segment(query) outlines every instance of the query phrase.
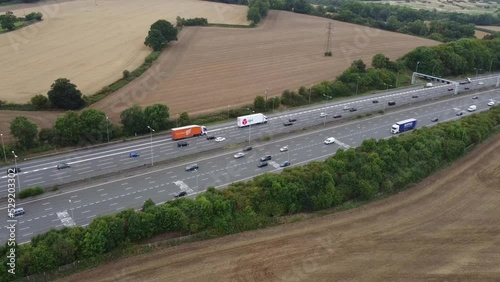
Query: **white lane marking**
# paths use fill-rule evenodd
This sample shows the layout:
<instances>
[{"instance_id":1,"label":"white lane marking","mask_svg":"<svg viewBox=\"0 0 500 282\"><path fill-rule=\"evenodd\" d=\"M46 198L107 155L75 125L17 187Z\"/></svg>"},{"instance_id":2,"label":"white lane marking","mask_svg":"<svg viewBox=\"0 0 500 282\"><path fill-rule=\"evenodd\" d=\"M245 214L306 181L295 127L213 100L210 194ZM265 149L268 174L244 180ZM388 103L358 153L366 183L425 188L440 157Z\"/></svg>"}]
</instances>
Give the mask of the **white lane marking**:
<instances>
[{"instance_id":1,"label":"white lane marking","mask_svg":"<svg viewBox=\"0 0 500 282\"><path fill-rule=\"evenodd\" d=\"M92 210L87 210L80 213L82 213L82 214L90 212Z\"/></svg>"},{"instance_id":2,"label":"white lane marking","mask_svg":"<svg viewBox=\"0 0 500 282\"><path fill-rule=\"evenodd\" d=\"M117 203L114 203L110 204L110 206L113 206L119 204Z\"/></svg>"}]
</instances>

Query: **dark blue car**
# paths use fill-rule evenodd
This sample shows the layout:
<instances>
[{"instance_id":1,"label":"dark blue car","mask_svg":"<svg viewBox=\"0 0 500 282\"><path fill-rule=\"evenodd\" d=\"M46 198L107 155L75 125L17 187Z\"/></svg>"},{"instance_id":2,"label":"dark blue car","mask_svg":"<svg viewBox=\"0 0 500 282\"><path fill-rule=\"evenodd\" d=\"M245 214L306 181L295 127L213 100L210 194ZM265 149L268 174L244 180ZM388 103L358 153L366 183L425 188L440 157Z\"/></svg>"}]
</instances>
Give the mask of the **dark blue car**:
<instances>
[{"instance_id":1,"label":"dark blue car","mask_svg":"<svg viewBox=\"0 0 500 282\"><path fill-rule=\"evenodd\" d=\"M139 153L133 152L129 154L129 157L132 158L139 157Z\"/></svg>"}]
</instances>

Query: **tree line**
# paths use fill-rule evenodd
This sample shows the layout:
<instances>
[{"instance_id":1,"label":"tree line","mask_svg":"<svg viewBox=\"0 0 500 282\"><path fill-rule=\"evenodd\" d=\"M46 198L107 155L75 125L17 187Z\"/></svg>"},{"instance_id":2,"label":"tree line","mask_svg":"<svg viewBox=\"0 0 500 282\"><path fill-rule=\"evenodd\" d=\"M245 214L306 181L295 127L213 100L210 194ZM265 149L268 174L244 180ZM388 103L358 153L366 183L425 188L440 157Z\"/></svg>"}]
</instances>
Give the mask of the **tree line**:
<instances>
[{"instance_id":1,"label":"tree line","mask_svg":"<svg viewBox=\"0 0 500 282\"><path fill-rule=\"evenodd\" d=\"M284 90L280 97L269 98L266 102L263 96L257 96L254 100L253 107L255 111L266 112L281 106L290 107L295 107L339 97L347 97L373 90L381 90L397 87L409 81L409 77L416 68L418 62L418 72L436 76L463 76L473 73L482 73L500 70L500 39L485 40L473 39L462 39L430 47L419 47L393 62L383 54L374 55L371 62L371 68L367 68L366 63L361 60L354 60L350 67L332 81L324 81L310 87L300 87L297 91L291 90Z\"/></svg>"},{"instance_id":2,"label":"tree line","mask_svg":"<svg viewBox=\"0 0 500 282\"><path fill-rule=\"evenodd\" d=\"M485 112L479 113L451 122L441 123L433 127L418 129L411 133L396 137L378 140L372 139L365 140L359 147L346 150L341 149L324 161L317 161L301 166L288 168L279 174L269 173L256 177L249 181L231 184L228 188L220 190L211 187L205 192L197 195L195 199L183 198L156 206L152 200L146 201L141 212L129 209L115 215L103 216L95 219L86 227L66 227L33 237L30 244L17 246L17 278L52 270L78 260L97 260L105 254L165 232L180 232L184 234L196 234L201 237L220 236L264 227L277 223L280 216L290 215L303 212L312 212L336 207L348 202L368 201L381 196L396 193L416 183L464 155L470 147L478 144L497 131L500 124L500 107L496 106ZM6 271L6 262L7 245L0 248L0 280L13 279Z\"/></svg>"},{"instance_id":3,"label":"tree line","mask_svg":"<svg viewBox=\"0 0 500 282\"><path fill-rule=\"evenodd\" d=\"M313 6L304 0L255 0L248 2L249 7L247 19L256 25L267 14L267 10L271 9L291 11L298 13L309 14L376 28L419 36L426 37L438 41L447 42L462 38L473 38L475 33L475 25L500 25L500 16L496 14L467 14L452 12L440 12L394 5L345 0L322 0L310 1L319 5ZM231 1L235 4L247 4L239 1ZM229 3L226 0L215 1Z\"/></svg>"},{"instance_id":4,"label":"tree line","mask_svg":"<svg viewBox=\"0 0 500 282\"><path fill-rule=\"evenodd\" d=\"M41 21L43 16L43 14L39 12L32 12L28 14L25 15L25 17L17 17L10 11L5 12L5 14L1 15L0 16L0 25L3 30L6 30L11 31L15 29L19 26L19 27L29 22L37 21ZM17 23L21 23L20 25L16 26Z\"/></svg>"},{"instance_id":5,"label":"tree line","mask_svg":"<svg viewBox=\"0 0 500 282\"><path fill-rule=\"evenodd\" d=\"M106 141L108 131L111 139L142 134L150 132L144 124L149 125L156 130L164 130L174 127L192 124L206 124L248 114L247 106L258 112L269 112L282 107L296 107L340 97L347 97L373 90L381 90L398 87L406 82L418 63L418 71L437 76L455 76L479 72L500 71L500 39L485 40L473 39L463 39L430 47L419 47L408 53L396 61L392 61L383 54L374 55L371 62L372 67L368 68L363 60L357 60L333 81L324 81L310 87L301 87L297 90L284 90L280 97L271 97L266 100L263 96L256 96L253 104L199 116L190 117L186 111L176 119L171 121L168 107L160 104L150 106L143 110L140 106L133 106L121 113L121 125L107 124L104 113L96 110L84 110L83 121L80 121L82 114L70 112L59 118L54 127L38 130L37 126L24 117L17 117L11 123L11 134L16 138L16 149L23 151L33 148L49 148L51 143L63 146L101 143ZM68 79L57 79L49 91L49 99L41 94L32 98L32 104L42 108L52 104L59 104L63 107L78 108L83 105L81 92ZM7 152L10 152L11 145L9 145Z\"/></svg>"}]
</instances>

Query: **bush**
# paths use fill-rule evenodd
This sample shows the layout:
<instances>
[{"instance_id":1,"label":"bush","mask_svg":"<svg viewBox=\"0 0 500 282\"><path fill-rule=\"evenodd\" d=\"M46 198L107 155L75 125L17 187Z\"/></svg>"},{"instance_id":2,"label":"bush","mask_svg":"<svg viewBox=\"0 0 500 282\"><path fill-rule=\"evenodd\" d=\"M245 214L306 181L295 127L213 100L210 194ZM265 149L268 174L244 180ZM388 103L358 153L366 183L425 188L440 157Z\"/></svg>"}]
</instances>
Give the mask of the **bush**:
<instances>
[{"instance_id":1,"label":"bush","mask_svg":"<svg viewBox=\"0 0 500 282\"><path fill-rule=\"evenodd\" d=\"M208 20L205 18L197 18L187 19L181 18L181 22L180 20L181 25L179 26L207 26L208 24ZM178 22L179 24L179 21Z\"/></svg>"},{"instance_id":2,"label":"bush","mask_svg":"<svg viewBox=\"0 0 500 282\"><path fill-rule=\"evenodd\" d=\"M50 104L49 100L46 96L42 95L36 95L31 98L31 103L36 110L45 109L50 108Z\"/></svg>"},{"instance_id":3,"label":"bush","mask_svg":"<svg viewBox=\"0 0 500 282\"><path fill-rule=\"evenodd\" d=\"M35 187L27 188L23 189L19 194L19 198L22 199L39 195L44 193L44 189L42 187L36 186Z\"/></svg>"},{"instance_id":4,"label":"bush","mask_svg":"<svg viewBox=\"0 0 500 282\"><path fill-rule=\"evenodd\" d=\"M123 79L128 79L130 76L130 71L126 70L124 70L123 73Z\"/></svg>"},{"instance_id":5,"label":"bush","mask_svg":"<svg viewBox=\"0 0 500 282\"><path fill-rule=\"evenodd\" d=\"M42 20L43 14L39 12L34 12L27 14L25 17L25 18L27 21L31 21L35 20L40 21Z\"/></svg>"}]
</instances>

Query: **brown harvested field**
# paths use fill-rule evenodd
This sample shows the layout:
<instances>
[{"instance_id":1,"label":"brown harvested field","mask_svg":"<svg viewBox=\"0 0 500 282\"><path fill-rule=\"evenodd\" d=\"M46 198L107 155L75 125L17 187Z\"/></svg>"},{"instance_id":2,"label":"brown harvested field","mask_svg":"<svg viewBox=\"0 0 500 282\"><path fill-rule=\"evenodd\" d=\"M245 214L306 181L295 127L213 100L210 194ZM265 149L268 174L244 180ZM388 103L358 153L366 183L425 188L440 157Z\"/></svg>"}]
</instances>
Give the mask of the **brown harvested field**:
<instances>
[{"instance_id":1,"label":"brown harvested field","mask_svg":"<svg viewBox=\"0 0 500 282\"><path fill-rule=\"evenodd\" d=\"M474 36L479 39L481 39L485 36L489 34L490 34L490 33L479 30L475 30Z\"/></svg>"},{"instance_id":2,"label":"brown harvested field","mask_svg":"<svg viewBox=\"0 0 500 282\"><path fill-rule=\"evenodd\" d=\"M229 105L239 105L253 101L255 95L263 95L267 86L269 96L278 95L285 89L293 89L334 78L349 66L353 60L361 58L369 64L374 54L383 53L394 60L418 46L439 44L435 41L341 22L333 21L332 42L333 57L324 57L328 19L280 11L271 11L261 26L256 29L199 27L186 28L182 31L178 42L173 42L148 73L109 97L92 106L105 111L112 117L117 117L121 111L135 103L142 105L149 105L155 103L166 103L174 114L183 112L198 113L224 109Z\"/></svg>"},{"instance_id":3,"label":"brown harvested field","mask_svg":"<svg viewBox=\"0 0 500 282\"><path fill-rule=\"evenodd\" d=\"M500 26L476 26L478 27L489 30L494 31L500 31Z\"/></svg>"},{"instance_id":4,"label":"brown harvested field","mask_svg":"<svg viewBox=\"0 0 500 282\"><path fill-rule=\"evenodd\" d=\"M373 203L357 209L258 231L239 234L213 240L181 245L152 253L109 263L99 268L71 276L61 281L273 281L500 281L500 133L451 167L430 177L415 187L385 200Z\"/></svg>"},{"instance_id":5,"label":"brown harvested field","mask_svg":"<svg viewBox=\"0 0 500 282\"><path fill-rule=\"evenodd\" d=\"M0 50L2 65L0 69L0 84L2 88L0 99L18 103L26 102L36 94L46 93L55 79L62 77L69 78L85 94L92 94L121 77L124 69L132 70L139 66L151 51L143 43L151 24L160 19L166 19L174 23L177 15L185 18L204 17L212 23L247 24L246 17L247 7L195 0L80 0L76 1L44 1L40 4L2 6L2 10L9 9L19 16L35 11L42 12L45 18L42 22L8 33L0 34Z\"/></svg>"}]
</instances>

